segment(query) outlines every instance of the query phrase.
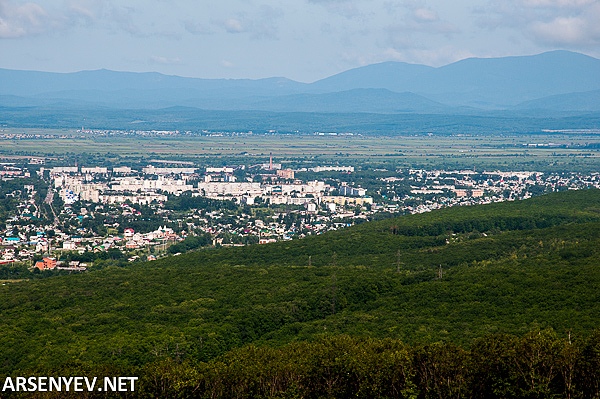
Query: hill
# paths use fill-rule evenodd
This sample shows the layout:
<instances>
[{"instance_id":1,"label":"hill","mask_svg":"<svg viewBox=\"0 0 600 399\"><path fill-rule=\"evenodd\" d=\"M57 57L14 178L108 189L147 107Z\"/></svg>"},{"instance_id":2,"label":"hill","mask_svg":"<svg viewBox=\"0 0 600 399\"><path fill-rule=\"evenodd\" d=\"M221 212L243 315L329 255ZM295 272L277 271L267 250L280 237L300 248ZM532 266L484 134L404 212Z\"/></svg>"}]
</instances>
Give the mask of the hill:
<instances>
[{"instance_id":1,"label":"hill","mask_svg":"<svg viewBox=\"0 0 600 399\"><path fill-rule=\"evenodd\" d=\"M158 73L137 73L102 70L67 73L54 73L0 69L0 104L9 107L30 106L33 113L40 106L57 105L57 111L67 112L75 104L91 110L101 106L116 109L153 109L184 106L207 110L293 112L385 113L450 114L455 115L492 110L510 110L519 104L552 96L561 96L588 91L600 90L600 60L582 54L565 51L554 51L531 56L467 59L438 68L395 62L388 62L356 68L309 84L278 77L254 80L244 79L202 79L163 75ZM570 101L568 111L583 113L590 112L590 107L580 101ZM554 115L557 103L537 102L535 111L545 110L547 115ZM530 107L521 107L522 112L529 111Z\"/></svg>"},{"instance_id":2,"label":"hill","mask_svg":"<svg viewBox=\"0 0 600 399\"><path fill-rule=\"evenodd\" d=\"M593 91L589 91L550 96L525 102L520 104L515 107L517 109L526 109L533 110L537 109L542 110L555 110L556 112L560 112L576 110L585 110L591 112L600 112L600 90L595 90Z\"/></svg>"},{"instance_id":3,"label":"hill","mask_svg":"<svg viewBox=\"0 0 600 399\"><path fill-rule=\"evenodd\" d=\"M214 368L227 356L250 356L247 349L234 349L250 344L278 347L299 341L316 342L325 338L351 345L378 345L392 338L394 345L431 345L436 342L467 348L490 333L526 336L531 331L550 328L556 343L569 337L583 341L600 325L600 304L597 287L600 283L600 190L556 193L520 202L456 208L375 222L300 240L267 245L206 250L125 268L109 267L84 274L10 283L0 285L0 311L3 316L0 345L0 371L7 375L34 373L135 373L155 376L165 364L185 362L186 373L204 364ZM295 349L286 345L278 357ZM316 343L312 350L324 350L320 344ZM346 338L339 338L340 333L359 338Z\"/></svg>"},{"instance_id":4,"label":"hill","mask_svg":"<svg viewBox=\"0 0 600 399\"><path fill-rule=\"evenodd\" d=\"M373 87L386 89L397 92L409 91L450 106L468 106L486 109L502 109L523 102L553 95L600 89L600 60L581 54L565 51L554 51L531 56L492 58L470 58L437 68L393 62L366 66L347 71L314 83L311 87L334 91Z\"/></svg>"},{"instance_id":5,"label":"hill","mask_svg":"<svg viewBox=\"0 0 600 399\"><path fill-rule=\"evenodd\" d=\"M310 89L319 92L335 92L363 88L361 89L369 88L384 89L396 92L402 92L407 91L409 87L414 87L414 80L418 79L435 70L435 68L423 65L403 63L404 62L385 62L352 69L315 82L310 85Z\"/></svg>"},{"instance_id":6,"label":"hill","mask_svg":"<svg viewBox=\"0 0 600 399\"><path fill-rule=\"evenodd\" d=\"M327 113L366 113L383 114L420 113L445 113L452 110L448 107L413 93L398 93L383 89L351 89L353 90L319 94L299 94L256 100L245 106L250 110L259 110L281 112ZM238 107L244 107L241 103Z\"/></svg>"}]
</instances>

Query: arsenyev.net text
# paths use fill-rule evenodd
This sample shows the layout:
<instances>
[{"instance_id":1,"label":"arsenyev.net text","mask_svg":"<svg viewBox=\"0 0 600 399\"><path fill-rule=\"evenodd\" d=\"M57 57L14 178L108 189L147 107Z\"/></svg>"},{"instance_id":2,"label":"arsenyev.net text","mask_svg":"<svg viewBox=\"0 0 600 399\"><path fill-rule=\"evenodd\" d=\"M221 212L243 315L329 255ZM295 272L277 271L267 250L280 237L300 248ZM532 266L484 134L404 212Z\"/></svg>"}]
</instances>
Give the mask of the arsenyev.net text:
<instances>
[{"instance_id":1,"label":"arsenyev.net text","mask_svg":"<svg viewBox=\"0 0 600 399\"><path fill-rule=\"evenodd\" d=\"M104 377L99 379L98 377L60 377L32 376L30 377L6 377L2 384L2 392L90 392L94 391L101 392L131 392L135 391L136 383L139 377Z\"/></svg>"}]
</instances>

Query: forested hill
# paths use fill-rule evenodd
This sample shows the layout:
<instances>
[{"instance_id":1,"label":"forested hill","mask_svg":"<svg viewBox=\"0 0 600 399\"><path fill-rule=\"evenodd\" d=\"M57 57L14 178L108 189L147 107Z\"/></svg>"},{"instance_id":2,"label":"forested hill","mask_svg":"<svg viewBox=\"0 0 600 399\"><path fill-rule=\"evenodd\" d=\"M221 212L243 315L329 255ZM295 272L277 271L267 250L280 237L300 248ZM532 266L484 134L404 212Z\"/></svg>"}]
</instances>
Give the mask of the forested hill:
<instances>
[{"instance_id":1,"label":"forested hill","mask_svg":"<svg viewBox=\"0 0 600 399\"><path fill-rule=\"evenodd\" d=\"M566 383L558 365L561 351L571 348L577 366L575 370L581 391L600 368L600 334L592 334L600 325L600 190L585 190L552 194L520 202L454 208L365 224L310 238L267 245L206 250L124 268L112 267L83 274L0 285L0 373L11 375L38 373L139 375L149 397L168 386L195 397L220 391L220 397L346 397L362 392L363 397L403 397L400 392L383 394L373 384L395 387L387 379L398 375L364 377L385 363L396 373L405 365L402 387L427 398L442 392L473 392L476 382L484 384L489 373L504 380L504 395L482 397L541 397L505 393L512 383L534 391L542 385L563 395ZM528 387L523 368L514 369L529 346L536 344L550 351L545 375ZM442 358L453 361L461 373L458 391L447 385L422 379L442 371L423 370ZM231 393L236 381L245 381L241 393ZM505 369L490 369L493 360L503 362ZM305 381L302 376L313 374L316 380Z\"/></svg>"}]
</instances>

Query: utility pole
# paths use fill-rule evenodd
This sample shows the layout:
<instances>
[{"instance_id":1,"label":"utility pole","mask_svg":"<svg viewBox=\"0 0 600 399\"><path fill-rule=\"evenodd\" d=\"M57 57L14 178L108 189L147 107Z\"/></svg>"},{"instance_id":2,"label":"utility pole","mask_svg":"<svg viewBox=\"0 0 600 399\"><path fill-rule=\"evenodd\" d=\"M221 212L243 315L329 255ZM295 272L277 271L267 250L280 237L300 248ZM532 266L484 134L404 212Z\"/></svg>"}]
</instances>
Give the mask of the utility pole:
<instances>
[{"instance_id":1,"label":"utility pole","mask_svg":"<svg viewBox=\"0 0 600 399\"><path fill-rule=\"evenodd\" d=\"M400 262L401 257L401 253L399 249L396 254L397 259L396 262L396 272L399 273L400 273L400 267L402 264L401 260Z\"/></svg>"},{"instance_id":2,"label":"utility pole","mask_svg":"<svg viewBox=\"0 0 600 399\"><path fill-rule=\"evenodd\" d=\"M443 277L443 271L441 263L439 266L438 273L438 279L440 279L440 281Z\"/></svg>"}]
</instances>

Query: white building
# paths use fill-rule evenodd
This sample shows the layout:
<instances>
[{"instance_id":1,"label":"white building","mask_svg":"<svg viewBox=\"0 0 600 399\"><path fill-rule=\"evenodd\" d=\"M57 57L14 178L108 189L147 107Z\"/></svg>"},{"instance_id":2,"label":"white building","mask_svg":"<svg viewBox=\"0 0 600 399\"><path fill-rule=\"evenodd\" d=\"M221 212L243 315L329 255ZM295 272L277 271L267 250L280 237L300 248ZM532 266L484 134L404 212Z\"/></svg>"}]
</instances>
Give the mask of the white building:
<instances>
[{"instance_id":1,"label":"white building","mask_svg":"<svg viewBox=\"0 0 600 399\"><path fill-rule=\"evenodd\" d=\"M114 167L113 169L113 173L118 174L128 174L132 173L132 169L131 168L126 166L121 166L123 167Z\"/></svg>"},{"instance_id":2,"label":"white building","mask_svg":"<svg viewBox=\"0 0 600 399\"><path fill-rule=\"evenodd\" d=\"M231 167L223 167L219 168L213 167L207 167L206 169L206 173L210 173L221 174L219 173L232 174L234 171L235 170Z\"/></svg>"},{"instance_id":3,"label":"white building","mask_svg":"<svg viewBox=\"0 0 600 399\"><path fill-rule=\"evenodd\" d=\"M269 185L264 187L264 192L268 194L277 195L291 195L295 194L299 196L305 196L309 194L319 198L326 190L326 186L324 182L320 181L311 181L304 184L291 184L273 185Z\"/></svg>"},{"instance_id":4,"label":"white building","mask_svg":"<svg viewBox=\"0 0 600 399\"><path fill-rule=\"evenodd\" d=\"M174 174L172 175L189 174L194 174L197 168L158 168L151 165L142 169L143 173L147 174L158 175L169 175Z\"/></svg>"},{"instance_id":5,"label":"white building","mask_svg":"<svg viewBox=\"0 0 600 399\"><path fill-rule=\"evenodd\" d=\"M147 194L131 195L99 195L99 202L104 203L110 204L121 203L128 201L134 204L138 204L147 205L154 201L159 202L164 202L168 199L166 195L162 195L154 193L145 193Z\"/></svg>"},{"instance_id":6,"label":"white building","mask_svg":"<svg viewBox=\"0 0 600 399\"><path fill-rule=\"evenodd\" d=\"M201 195L213 198L227 196L235 197L250 196L254 197L261 196L263 193L260 183L246 182L201 182L197 184Z\"/></svg>"},{"instance_id":7,"label":"white building","mask_svg":"<svg viewBox=\"0 0 600 399\"><path fill-rule=\"evenodd\" d=\"M340 195L345 196L362 196L366 195L366 189L353 187L346 185L342 185L339 189Z\"/></svg>"},{"instance_id":8,"label":"white building","mask_svg":"<svg viewBox=\"0 0 600 399\"><path fill-rule=\"evenodd\" d=\"M97 167L82 167L81 169L81 173L84 174L106 174L108 173L108 169L105 167L99 167L95 166Z\"/></svg>"},{"instance_id":9,"label":"white building","mask_svg":"<svg viewBox=\"0 0 600 399\"><path fill-rule=\"evenodd\" d=\"M54 175L57 174L69 174L78 173L78 167L74 166L76 167L55 167L50 170L50 173Z\"/></svg>"},{"instance_id":10,"label":"white building","mask_svg":"<svg viewBox=\"0 0 600 399\"><path fill-rule=\"evenodd\" d=\"M311 168L308 170L315 172L335 171L342 172L354 172L354 167L352 166L316 166L318 167Z\"/></svg>"},{"instance_id":11,"label":"white building","mask_svg":"<svg viewBox=\"0 0 600 399\"><path fill-rule=\"evenodd\" d=\"M144 179L129 177L117 178L111 187L112 190L120 192L127 192L150 191L161 190L168 193L175 194L193 190L193 186L186 184L186 181L182 180L177 180L169 178L160 175L157 180Z\"/></svg>"}]
</instances>

